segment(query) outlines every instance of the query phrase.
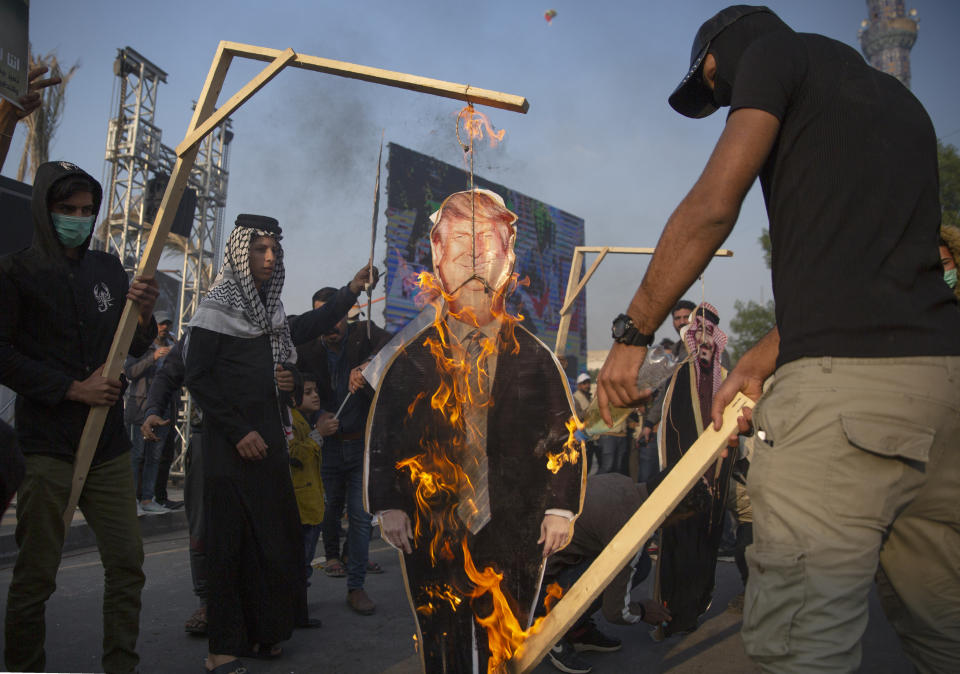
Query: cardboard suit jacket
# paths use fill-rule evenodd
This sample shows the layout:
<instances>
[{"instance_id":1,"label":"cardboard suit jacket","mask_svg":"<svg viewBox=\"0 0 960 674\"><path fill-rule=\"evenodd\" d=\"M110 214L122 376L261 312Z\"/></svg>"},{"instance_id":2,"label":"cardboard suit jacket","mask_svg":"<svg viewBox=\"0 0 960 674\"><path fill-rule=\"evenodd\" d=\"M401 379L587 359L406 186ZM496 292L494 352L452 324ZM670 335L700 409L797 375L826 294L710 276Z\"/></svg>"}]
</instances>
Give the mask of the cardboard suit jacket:
<instances>
[{"instance_id":1,"label":"cardboard suit jacket","mask_svg":"<svg viewBox=\"0 0 960 674\"><path fill-rule=\"evenodd\" d=\"M479 570L489 565L504 573L503 587L519 609L520 622L524 625L538 593L542 567L541 548L536 543L546 509L559 508L578 513L581 506L585 462L565 463L556 474L547 469L547 452L558 452L569 436L565 425L572 415L571 398L563 372L547 347L520 325L515 325L516 353L511 339L504 339L505 328L501 328L500 348L492 388L492 403L487 412L488 483L492 520L475 536L468 536L471 553ZM435 359L424 342L429 338L438 339L438 330L431 324L399 352L385 372L373 404L368 429L365 484L368 510L373 513L390 509L404 509L415 524L415 487L407 470L397 470L397 462L423 453L430 443L448 447L456 440L452 427L430 404L430 398L442 383ZM419 539L413 554L403 556L413 595L417 582L433 577L442 582L443 569L434 569L426 555L427 542Z\"/></svg>"}]
</instances>

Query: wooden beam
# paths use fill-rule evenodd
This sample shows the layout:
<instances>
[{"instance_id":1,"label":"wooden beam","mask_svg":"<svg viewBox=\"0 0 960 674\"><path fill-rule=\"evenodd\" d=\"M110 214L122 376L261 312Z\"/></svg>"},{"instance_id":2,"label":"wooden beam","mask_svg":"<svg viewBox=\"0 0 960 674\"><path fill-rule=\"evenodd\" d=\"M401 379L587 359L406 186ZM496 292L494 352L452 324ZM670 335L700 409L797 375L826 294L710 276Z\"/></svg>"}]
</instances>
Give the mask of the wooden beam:
<instances>
[{"instance_id":1,"label":"wooden beam","mask_svg":"<svg viewBox=\"0 0 960 674\"><path fill-rule=\"evenodd\" d=\"M565 295L565 299L564 304L567 304L572 292L574 285L579 278L583 263L585 257L579 247L575 247L574 253L571 263ZM555 354L562 355L566 345L572 315L568 313L566 314L561 314L555 343Z\"/></svg>"},{"instance_id":2,"label":"wooden beam","mask_svg":"<svg viewBox=\"0 0 960 674\"><path fill-rule=\"evenodd\" d=\"M627 247L605 246L577 246L576 249L585 253L599 253L606 249L610 253L645 254L653 254L656 249L647 247ZM734 253L728 249L719 249L714 253L714 257L732 257Z\"/></svg>"},{"instance_id":3,"label":"wooden beam","mask_svg":"<svg viewBox=\"0 0 960 674\"><path fill-rule=\"evenodd\" d=\"M296 57L296 52L289 48L277 54L276 58L256 76L206 119L201 125L190 132L176 149L177 156L181 156L193 145L199 145L200 141L227 118L231 114L271 80L292 60Z\"/></svg>"},{"instance_id":4,"label":"wooden beam","mask_svg":"<svg viewBox=\"0 0 960 674\"><path fill-rule=\"evenodd\" d=\"M162 250L199 149L199 144L195 144L183 155L178 157L170 177L136 275L142 277L154 277ZM83 430L74 463L74 470L70 495L64 514L65 527L69 529L109 410L108 406L91 407ZM105 378L118 380L139 320L139 305L127 299L102 373ZM214 108L228 70L232 57L225 52L221 43L216 53L188 129L188 134L210 115Z\"/></svg>"},{"instance_id":5,"label":"wooden beam","mask_svg":"<svg viewBox=\"0 0 960 674\"><path fill-rule=\"evenodd\" d=\"M440 80L412 75L404 73L301 54L297 54L291 66L340 76L464 101L526 114L529 108L529 103L524 97ZM272 61L281 53L280 50L232 42L223 42L223 46L231 54L261 61Z\"/></svg>"},{"instance_id":6,"label":"wooden beam","mask_svg":"<svg viewBox=\"0 0 960 674\"><path fill-rule=\"evenodd\" d=\"M572 308L577 298L601 262L608 253L623 254L640 254L653 255L656 249L647 247L585 246L577 246L574 250L574 255L571 265L564 302L560 311L560 318L555 345L555 353L560 355L565 347L568 338L569 328L572 317ZM600 253L599 257L591 266L583 279L577 283L582 266L583 256L587 253ZM714 255L716 257L733 257L733 251L726 249L718 249Z\"/></svg>"},{"instance_id":7,"label":"wooden beam","mask_svg":"<svg viewBox=\"0 0 960 674\"><path fill-rule=\"evenodd\" d=\"M642 546L679 503L694 484L714 462L726 446L729 437L736 432L738 418L743 407L752 407L754 403L741 393L725 408L722 429L716 432L711 425L686 452L657 488L627 522L574 585L566 593L541 623L539 631L527 638L508 665L510 672L529 672L540 662L546 653L570 628L581 614L586 610L620 571L640 550Z\"/></svg>"},{"instance_id":8,"label":"wooden beam","mask_svg":"<svg viewBox=\"0 0 960 674\"><path fill-rule=\"evenodd\" d=\"M562 315L569 313L572 309L573 305L577 298L600 264L609 252L609 248L603 248L597 258L589 268L575 289L571 297L567 298L563 307L561 308L560 313Z\"/></svg>"}]
</instances>

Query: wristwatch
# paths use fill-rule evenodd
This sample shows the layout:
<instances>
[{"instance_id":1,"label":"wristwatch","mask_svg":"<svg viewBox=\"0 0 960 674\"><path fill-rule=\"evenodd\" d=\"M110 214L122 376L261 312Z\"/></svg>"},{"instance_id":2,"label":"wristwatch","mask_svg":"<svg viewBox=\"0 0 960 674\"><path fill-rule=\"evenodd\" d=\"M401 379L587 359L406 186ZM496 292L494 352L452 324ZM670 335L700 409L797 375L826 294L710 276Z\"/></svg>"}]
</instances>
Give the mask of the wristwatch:
<instances>
[{"instance_id":1,"label":"wristwatch","mask_svg":"<svg viewBox=\"0 0 960 674\"><path fill-rule=\"evenodd\" d=\"M618 343L630 346L648 346L654 341L654 335L641 333L627 314L620 314L614 320L612 326L612 337Z\"/></svg>"}]
</instances>

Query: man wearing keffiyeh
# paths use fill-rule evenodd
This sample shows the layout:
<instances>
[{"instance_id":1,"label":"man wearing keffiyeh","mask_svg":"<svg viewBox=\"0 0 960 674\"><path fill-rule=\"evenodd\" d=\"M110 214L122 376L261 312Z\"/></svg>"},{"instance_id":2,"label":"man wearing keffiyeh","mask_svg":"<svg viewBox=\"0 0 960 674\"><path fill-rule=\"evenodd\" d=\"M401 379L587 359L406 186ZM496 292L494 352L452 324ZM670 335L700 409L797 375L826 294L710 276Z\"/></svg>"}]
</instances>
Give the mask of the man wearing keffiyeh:
<instances>
[{"instance_id":1,"label":"man wearing keffiyeh","mask_svg":"<svg viewBox=\"0 0 960 674\"><path fill-rule=\"evenodd\" d=\"M733 458L721 459L703 478L710 498L691 515L675 521L662 529L660 558L658 562L659 596L654 598L664 601L674 619L664 628L667 635L691 631L696 628L698 619L709 607L713 591L716 560L721 537L725 498ZM720 328L717 310L710 304L704 303L695 308L683 338L689 356L675 371L667 387L659 436L661 470L672 468L708 425L713 397L726 375L726 370L720 363L728 339Z\"/></svg>"},{"instance_id":2,"label":"man wearing keffiyeh","mask_svg":"<svg viewBox=\"0 0 960 674\"><path fill-rule=\"evenodd\" d=\"M280 654L278 643L289 638L295 626L319 626L319 621L307 621L301 526L290 477L284 426L288 419L279 402L278 392L293 390L293 376L281 366L297 360L294 344L318 337L346 314L369 275L376 275L365 267L326 307L287 319L280 297L285 276L279 223L271 217L242 214L229 238L221 271L191 321L185 361L185 384L204 413L203 448L203 502L208 591L207 621L209 641L208 670L223 674L244 670L237 656L272 657Z\"/></svg>"}]
</instances>

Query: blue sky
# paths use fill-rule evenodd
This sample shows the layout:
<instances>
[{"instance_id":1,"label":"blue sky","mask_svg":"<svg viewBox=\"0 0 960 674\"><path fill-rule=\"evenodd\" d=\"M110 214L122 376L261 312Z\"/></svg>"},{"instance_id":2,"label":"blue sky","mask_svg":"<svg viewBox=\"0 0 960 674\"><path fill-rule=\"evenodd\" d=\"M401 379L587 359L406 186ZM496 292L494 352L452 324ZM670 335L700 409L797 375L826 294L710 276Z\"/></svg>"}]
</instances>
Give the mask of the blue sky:
<instances>
[{"instance_id":1,"label":"blue sky","mask_svg":"<svg viewBox=\"0 0 960 674\"><path fill-rule=\"evenodd\" d=\"M180 143L219 39L280 48L523 95L531 102L528 115L485 109L506 137L499 149L478 151L476 173L585 218L587 245L654 246L668 216L696 180L722 128L725 114L693 121L674 113L665 100L685 72L693 36L701 23L726 4L701 0L677 0L657 3L561 0L551 2L424 0L393 1L151 2L32 0L30 36L35 52L56 51L62 64L81 63L69 86L65 117L52 147L51 158L75 161L97 177L103 175L107 119L112 115L113 63L117 48L131 46L169 73L159 92L157 120L167 146ZM461 154L453 132L457 101L304 71L286 70L235 114L226 223L242 211L275 215L284 227L287 275L284 298L289 314L304 311L315 288L345 283L368 256L372 188L380 129L390 141L456 164ZM920 35L912 52L913 91L926 107L941 139L960 145L960 99L954 62L960 3L943 0L907 1L920 15ZM726 329L736 299L770 299L770 278L756 240L767 221L758 187L752 188L727 246L736 257L716 260L688 296L716 304ZM608 347L610 319L624 309L646 269L646 259L630 256L606 260L588 288L588 341L591 349ZM859 47L856 30L867 13L863 0L792 0L766 3L796 30L821 33ZM263 66L252 62L234 64L224 90L229 96ZM2 174L15 176L22 140L18 131ZM558 11L551 26L542 17L550 7Z\"/></svg>"}]
</instances>

